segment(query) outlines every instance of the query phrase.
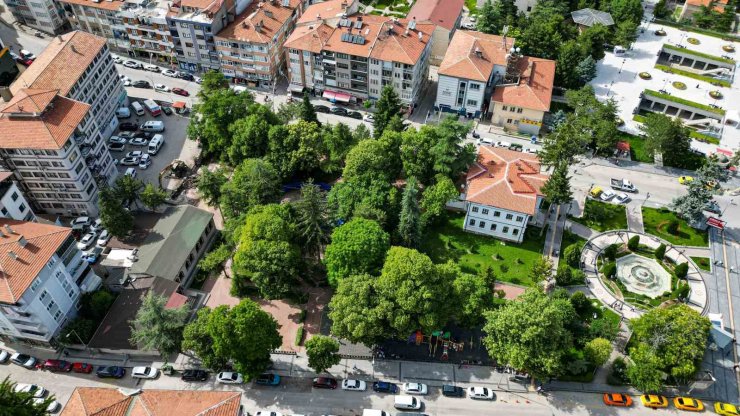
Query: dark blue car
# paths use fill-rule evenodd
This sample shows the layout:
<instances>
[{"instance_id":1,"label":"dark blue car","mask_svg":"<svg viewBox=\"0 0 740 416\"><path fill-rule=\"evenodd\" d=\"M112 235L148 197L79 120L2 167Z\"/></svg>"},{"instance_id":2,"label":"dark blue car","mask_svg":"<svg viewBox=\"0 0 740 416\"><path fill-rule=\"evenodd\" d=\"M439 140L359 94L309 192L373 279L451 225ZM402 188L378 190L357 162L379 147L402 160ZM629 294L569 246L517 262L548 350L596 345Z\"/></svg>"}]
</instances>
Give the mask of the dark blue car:
<instances>
[{"instance_id":1,"label":"dark blue car","mask_svg":"<svg viewBox=\"0 0 740 416\"><path fill-rule=\"evenodd\" d=\"M276 386L280 384L281 379L279 375L267 373L263 373L255 379L255 383L259 385L263 385Z\"/></svg>"},{"instance_id":2,"label":"dark blue car","mask_svg":"<svg viewBox=\"0 0 740 416\"><path fill-rule=\"evenodd\" d=\"M378 381L373 383L373 389L375 392L390 393L394 394L398 392L398 388L395 384L388 382L382 381Z\"/></svg>"},{"instance_id":3,"label":"dark blue car","mask_svg":"<svg viewBox=\"0 0 740 416\"><path fill-rule=\"evenodd\" d=\"M119 379L125 376L125 369L121 367L115 366L100 366L96 373L99 378L114 378Z\"/></svg>"}]
</instances>

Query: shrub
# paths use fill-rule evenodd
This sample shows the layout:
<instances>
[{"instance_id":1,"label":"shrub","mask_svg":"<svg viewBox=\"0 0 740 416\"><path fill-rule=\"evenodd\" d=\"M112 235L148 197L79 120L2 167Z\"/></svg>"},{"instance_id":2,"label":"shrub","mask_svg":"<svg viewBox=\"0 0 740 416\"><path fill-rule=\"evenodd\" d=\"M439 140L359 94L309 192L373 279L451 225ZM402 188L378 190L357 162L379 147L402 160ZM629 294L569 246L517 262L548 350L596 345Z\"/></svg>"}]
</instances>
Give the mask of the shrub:
<instances>
[{"instance_id":1,"label":"shrub","mask_svg":"<svg viewBox=\"0 0 740 416\"><path fill-rule=\"evenodd\" d=\"M580 313L587 311L590 307L590 300L586 296L584 292L581 291L577 291L570 296L570 301L576 311Z\"/></svg>"},{"instance_id":2,"label":"shrub","mask_svg":"<svg viewBox=\"0 0 740 416\"><path fill-rule=\"evenodd\" d=\"M665 244L660 244L656 250L655 251L655 255L656 259L660 260L664 260L663 259L665 255L666 248Z\"/></svg>"},{"instance_id":3,"label":"shrub","mask_svg":"<svg viewBox=\"0 0 740 416\"><path fill-rule=\"evenodd\" d=\"M297 330L296 335L295 341L295 345L298 346L302 345L304 334L304 326L300 325Z\"/></svg>"},{"instance_id":4,"label":"shrub","mask_svg":"<svg viewBox=\"0 0 740 416\"><path fill-rule=\"evenodd\" d=\"M621 385L626 383L626 371L627 365L625 361L622 357L617 357L613 362L611 367L611 371L607 378L607 383L614 385Z\"/></svg>"},{"instance_id":5,"label":"shrub","mask_svg":"<svg viewBox=\"0 0 740 416\"><path fill-rule=\"evenodd\" d=\"M677 265L676 266L674 270L675 273L677 278L682 279L686 277L688 272L688 263L681 263Z\"/></svg>"},{"instance_id":6,"label":"shrub","mask_svg":"<svg viewBox=\"0 0 740 416\"><path fill-rule=\"evenodd\" d=\"M572 284L576 284L576 283L580 284L585 283L586 279L586 275L585 274L582 270L578 269L572 269L571 272L571 280Z\"/></svg>"},{"instance_id":7,"label":"shrub","mask_svg":"<svg viewBox=\"0 0 740 416\"><path fill-rule=\"evenodd\" d=\"M307 313L307 310L303 309L304 310L301 310L299 317L299 323L301 323L305 322L306 317Z\"/></svg>"},{"instance_id":8,"label":"shrub","mask_svg":"<svg viewBox=\"0 0 740 416\"><path fill-rule=\"evenodd\" d=\"M667 232L673 235L677 235L678 233L679 225L679 221L676 219L672 219L669 223L666 228Z\"/></svg>"},{"instance_id":9,"label":"shrub","mask_svg":"<svg viewBox=\"0 0 740 416\"><path fill-rule=\"evenodd\" d=\"M615 276L616 274L616 264L615 262L611 262L606 264L602 267L602 272L607 278L611 278Z\"/></svg>"},{"instance_id":10,"label":"shrub","mask_svg":"<svg viewBox=\"0 0 740 416\"><path fill-rule=\"evenodd\" d=\"M614 261L617 253L619 249L620 245L615 243L610 245L605 248L603 252L606 258L611 261Z\"/></svg>"},{"instance_id":11,"label":"shrub","mask_svg":"<svg viewBox=\"0 0 740 416\"><path fill-rule=\"evenodd\" d=\"M599 367L605 364L608 360L612 351L612 346L609 340L601 338L596 338L587 343L584 348L584 354L586 357L594 366Z\"/></svg>"},{"instance_id":12,"label":"shrub","mask_svg":"<svg viewBox=\"0 0 740 416\"><path fill-rule=\"evenodd\" d=\"M627 245L629 250L631 251L635 251L638 249L640 240L640 236L639 235L635 235L628 240L628 244Z\"/></svg>"},{"instance_id":13,"label":"shrub","mask_svg":"<svg viewBox=\"0 0 740 416\"><path fill-rule=\"evenodd\" d=\"M504 273L508 272L509 268L507 265L503 264L500 265L500 270L503 274Z\"/></svg>"},{"instance_id":14,"label":"shrub","mask_svg":"<svg viewBox=\"0 0 740 416\"><path fill-rule=\"evenodd\" d=\"M571 268L566 264L561 264L558 268L555 277L556 284L560 286L565 286L570 285L572 281L572 277Z\"/></svg>"},{"instance_id":15,"label":"shrub","mask_svg":"<svg viewBox=\"0 0 740 416\"><path fill-rule=\"evenodd\" d=\"M580 259L580 248L579 244L571 244L564 249L563 256L564 260L572 267L579 267Z\"/></svg>"},{"instance_id":16,"label":"shrub","mask_svg":"<svg viewBox=\"0 0 740 416\"><path fill-rule=\"evenodd\" d=\"M688 284L684 284L679 287L676 292L676 296L680 299L687 299L689 295L690 291L690 287Z\"/></svg>"},{"instance_id":17,"label":"shrub","mask_svg":"<svg viewBox=\"0 0 740 416\"><path fill-rule=\"evenodd\" d=\"M614 340L619 332L619 324L615 321L604 318L599 318L592 321L589 328L589 333L592 339L595 338L603 338L611 340Z\"/></svg>"}]
</instances>

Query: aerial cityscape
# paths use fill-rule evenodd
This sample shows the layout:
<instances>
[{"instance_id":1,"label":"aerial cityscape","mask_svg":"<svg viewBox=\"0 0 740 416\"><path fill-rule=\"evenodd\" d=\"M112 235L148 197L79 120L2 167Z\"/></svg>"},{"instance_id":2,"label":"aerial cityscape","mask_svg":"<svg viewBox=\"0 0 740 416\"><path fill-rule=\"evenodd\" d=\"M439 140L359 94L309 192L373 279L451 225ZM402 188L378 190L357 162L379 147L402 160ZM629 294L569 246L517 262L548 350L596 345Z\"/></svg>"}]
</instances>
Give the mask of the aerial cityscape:
<instances>
[{"instance_id":1,"label":"aerial cityscape","mask_svg":"<svg viewBox=\"0 0 740 416\"><path fill-rule=\"evenodd\" d=\"M621 415L640 414L740 416L740 180L740 82L736 82L740 19L734 0L4 0L0 2L0 416L332 416Z\"/></svg>"}]
</instances>

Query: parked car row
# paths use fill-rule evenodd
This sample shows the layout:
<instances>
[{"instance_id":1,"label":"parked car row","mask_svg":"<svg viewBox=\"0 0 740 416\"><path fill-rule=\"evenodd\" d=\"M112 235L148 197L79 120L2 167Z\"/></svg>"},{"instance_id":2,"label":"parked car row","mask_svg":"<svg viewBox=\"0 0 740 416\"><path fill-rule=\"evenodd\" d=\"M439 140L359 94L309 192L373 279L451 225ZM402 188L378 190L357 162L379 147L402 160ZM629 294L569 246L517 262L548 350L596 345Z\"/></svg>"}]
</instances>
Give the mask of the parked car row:
<instances>
[{"instance_id":1,"label":"parked car row","mask_svg":"<svg viewBox=\"0 0 740 416\"><path fill-rule=\"evenodd\" d=\"M472 136L477 139L476 142L477 146L484 145L505 148L510 150L522 152L526 153L537 154L538 150L534 148L528 147L523 147L522 145L505 141L495 141L492 139L484 137L480 137L479 133L473 132Z\"/></svg>"},{"instance_id":2,"label":"parked car row","mask_svg":"<svg viewBox=\"0 0 740 416\"><path fill-rule=\"evenodd\" d=\"M143 70L151 72L160 73L160 72L164 75L169 77L183 79L189 81L193 81L200 84L203 80L201 78L192 75L188 73L176 71L169 69L163 69L156 65L150 64L144 64L134 60L125 60L119 56L113 55L113 59L115 63L120 64L128 68Z\"/></svg>"},{"instance_id":3,"label":"parked car row","mask_svg":"<svg viewBox=\"0 0 740 416\"><path fill-rule=\"evenodd\" d=\"M322 105L315 105L314 108L317 113L330 113L335 115L348 117L360 120L363 120L363 116L361 112L355 111L350 111L342 107L335 106L329 107Z\"/></svg>"},{"instance_id":4,"label":"parked car row","mask_svg":"<svg viewBox=\"0 0 740 416\"><path fill-rule=\"evenodd\" d=\"M700 412L704 410L704 405L701 400L688 397L675 397L672 402L677 409L687 411ZM603 401L607 406L630 407L634 404L630 395L619 393L607 393L603 395ZM650 394L640 395L640 401L644 407L653 408L667 408L669 405L669 401L665 396ZM733 416L738 415L738 409L735 405L727 403L717 402L714 406L715 413L720 415Z\"/></svg>"},{"instance_id":5,"label":"parked car row","mask_svg":"<svg viewBox=\"0 0 740 416\"><path fill-rule=\"evenodd\" d=\"M618 203L623 204L628 203L631 199L625 192L616 193L610 189L605 189L599 186L593 186L589 192L589 196L594 199L597 199L606 202L612 200Z\"/></svg>"}]
</instances>

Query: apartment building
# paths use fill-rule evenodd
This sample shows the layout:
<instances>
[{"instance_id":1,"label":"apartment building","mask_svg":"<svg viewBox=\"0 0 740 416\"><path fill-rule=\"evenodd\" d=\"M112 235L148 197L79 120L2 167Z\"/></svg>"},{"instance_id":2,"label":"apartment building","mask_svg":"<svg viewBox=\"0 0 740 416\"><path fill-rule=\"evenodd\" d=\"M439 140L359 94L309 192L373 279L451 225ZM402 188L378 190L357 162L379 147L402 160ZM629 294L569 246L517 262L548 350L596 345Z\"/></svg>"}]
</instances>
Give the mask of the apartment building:
<instances>
[{"instance_id":1,"label":"apartment building","mask_svg":"<svg viewBox=\"0 0 740 416\"><path fill-rule=\"evenodd\" d=\"M277 81L279 76L285 76L283 60L284 56L283 45L301 12L301 0L273 0L259 1L255 0L226 27L216 35L216 49L220 58L222 72L235 83L259 87L272 87Z\"/></svg>"},{"instance_id":2,"label":"apartment building","mask_svg":"<svg viewBox=\"0 0 740 416\"><path fill-rule=\"evenodd\" d=\"M104 139L109 138L118 126L118 120L115 115L115 109L128 105L128 97L115 67L105 39L82 31L75 31L59 36L51 41L47 47L10 87L13 95L25 88L49 90L59 90L59 94L71 99L91 105L91 114Z\"/></svg>"},{"instance_id":3,"label":"apartment building","mask_svg":"<svg viewBox=\"0 0 740 416\"><path fill-rule=\"evenodd\" d=\"M205 72L209 70L218 70L220 65L215 43L214 35L220 32L228 23L229 17L233 18L235 11L235 0L177 0L171 4L168 19L170 30L175 48L176 56L180 70L191 72ZM250 0L241 0L236 3L243 9Z\"/></svg>"},{"instance_id":4,"label":"apartment building","mask_svg":"<svg viewBox=\"0 0 740 416\"><path fill-rule=\"evenodd\" d=\"M63 6L67 18L74 29L84 31L106 39L111 50L121 53L126 53L130 45L129 41L128 34L123 26L121 17L118 12L124 7L124 0L58 0Z\"/></svg>"},{"instance_id":5,"label":"apartment building","mask_svg":"<svg viewBox=\"0 0 740 416\"><path fill-rule=\"evenodd\" d=\"M462 19L464 0L417 0L407 15L407 19L414 19L418 22L427 22L436 25L433 34L433 43L430 61L432 65L439 66L445 55L447 49L456 31L460 26Z\"/></svg>"},{"instance_id":6,"label":"apartment building","mask_svg":"<svg viewBox=\"0 0 740 416\"><path fill-rule=\"evenodd\" d=\"M40 31L51 34L63 33L69 29L69 24L66 18L62 5L53 0L5 0L6 5L17 21Z\"/></svg>"},{"instance_id":7,"label":"apartment building","mask_svg":"<svg viewBox=\"0 0 740 416\"><path fill-rule=\"evenodd\" d=\"M48 344L70 320L76 316L78 301L82 293L93 291L100 286L101 280L83 258L69 228L54 225L0 218L0 267L4 271L0 276L0 338L6 341L21 341L33 344Z\"/></svg>"},{"instance_id":8,"label":"apartment building","mask_svg":"<svg viewBox=\"0 0 740 416\"><path fill-rule=\"evenodd\" d=\"M26 221L35 221L36 218L29 202L28 202L14 179L14 175L12 171L0 171L0 217Z\"/></svg>"},{"instance_id":9,"label":"apartment building","mask_svg":"<svg viewBox=\"0 0 740 416\"><path fill-rule=\"evenodd\" d=\"M59 90L44 89L22 89L13 96L5 97L8 101L0 107L0 157L6 169L13 171L34 210L62 216L87 215L97 215L98 187L106 182L111 183L117 172L112 158L88 105L62 96Z\"/></svg>"},{"instance_id":10,"label":"apartment building","mask_svg":"<svg viewBox=\"0 0 740 416\"><path fill-rule=\"evenodd\" d=\"M413 19L409 20L371 15L342 16L336 23L336 27L329 25L334 22L319 15L316 20L311 22L301 19L299 25L285 43L288 57L288 70L291 90L296 91L308 88L315 94L339 102L361 102L368 99L376 101L385 85L392 85L404 104L411 106L418 101L427 81L434 25L430 23L419 23ZM306 14L315 15L311 10L315 5L307 9Z\"/></svg>"},{"instance_id":11,"label":"apartment building","mask_svg":"<svg viewBox=\"0 0 740 416\"><path fill-rule=\"evenodd\" d=\"M163 0L126 0L118 14L122 21L122 25L129 38L129 54L144 61L164 65L176 65L176 55L173 38L167 18L169 12L168 3Z\"/></svg>"}]
</instances>

